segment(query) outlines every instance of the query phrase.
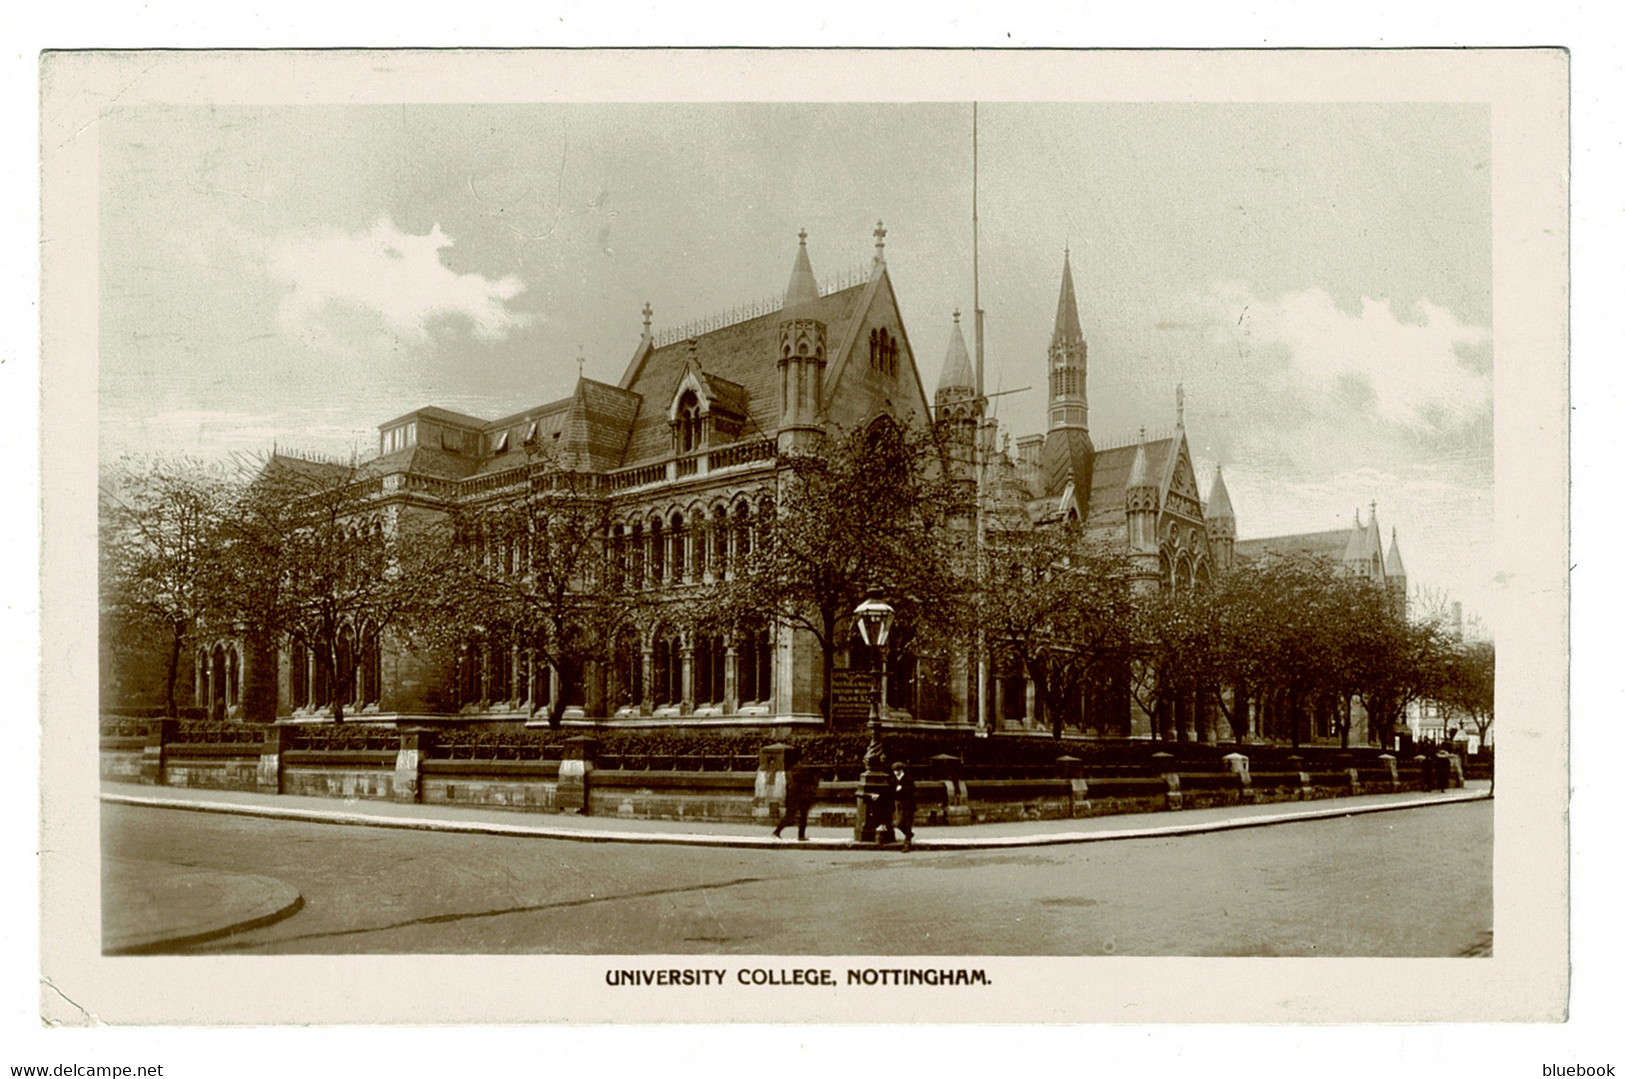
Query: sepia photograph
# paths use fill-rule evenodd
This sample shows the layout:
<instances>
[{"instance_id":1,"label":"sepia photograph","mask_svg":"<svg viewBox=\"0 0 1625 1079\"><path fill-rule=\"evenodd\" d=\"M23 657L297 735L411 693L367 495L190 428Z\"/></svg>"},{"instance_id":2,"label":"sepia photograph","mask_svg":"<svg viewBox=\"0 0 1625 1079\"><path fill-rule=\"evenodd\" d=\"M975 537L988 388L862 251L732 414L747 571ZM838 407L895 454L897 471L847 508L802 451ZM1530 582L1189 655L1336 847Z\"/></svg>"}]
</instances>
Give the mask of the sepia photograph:
<instances>
[{"instance_id":1,"label":"sepia photograph","mask_svg":"<svg viewBox=\"0 0 1625 1079\"><path fill-rule=\"evenodd\" d=\"M954 82L964 57L849 52L810 57L805 85L626 95L623 53L567 58L578 92L472 96L455 77L481 68L563 83L541 54L193 54L142 72L138 53L46 57L46 100L157 77L141 94L78 101L77 168L45 198L86 232L90 318L45 359L79 373L71 410L80 520L73 617L95 647L75 689L73 814L96 862L79 961L139 985L153 956L254 971L272 955L330 967L365 956L574 963L544 1015L594 1014L604 996L675 986L747 996L825 992L831 1015L850 1014L863 991L957 992L950 1014L1044 960L1121 963L1127 987L1135 958L1298 959L1292 979L1332 983L1326 960L1444 960L1479 985L1567 962L1561 910L1528 937L1503 912L1533 843L1562 859L1565 708L1529 680L1564 643L1545 634L1565 551L1506 498L1564 477L1562 303L1564 243L1544 219L1507 226L1495 169L1519 146L1561 208L1563 53L1045 56L1048 94L1006 68ZM807 92L875 64L922 72L930 91ZM1548 143L1512 142L1488 90L1502 64L1529 102L1518 119ZM1561 974L1534 982L1505 1017L1562 1009ZM1380 64L1443 88L1359 95ZM1220 61L1234 93L1162 91ZM700 84L729 60L695 53L657 62ZM1299 64L1327 71L1322 91L1285 95ZM1507 791L1535 808L1504 834ZM223 74L238 91L188 84L191 70ZM1497 245L1537 233L1520 268ZM1112 76L1138 65L1146 81L1127 93Z\"/></svg>"}]
</instances>

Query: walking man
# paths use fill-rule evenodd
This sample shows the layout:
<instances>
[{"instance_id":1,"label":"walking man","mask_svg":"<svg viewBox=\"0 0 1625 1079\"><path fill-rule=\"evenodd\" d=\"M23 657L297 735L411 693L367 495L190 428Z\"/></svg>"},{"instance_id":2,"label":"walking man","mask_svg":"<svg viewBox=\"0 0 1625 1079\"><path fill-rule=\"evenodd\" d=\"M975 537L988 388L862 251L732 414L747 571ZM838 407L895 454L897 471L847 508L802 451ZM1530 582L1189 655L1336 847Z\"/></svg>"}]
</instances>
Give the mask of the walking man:
<instances>
[{"instance_id":1,"label":"walking man","mask_svg":"<svg viewBox=\"0 0 1625 1079\"><path fill-rule=\"evenodd\" d=\"M914 781L903 761L899 760L893 763L892 797L894 828L902 837L902 849L906 851L911 849L913 834L913 824L916 807L916 790Z\"/></svg>"},{"instance_id":2,"label":"walking man","mask_svg":"<svg viewBox=\"0 0 1625 1079\"><path fill-rule=\"evenodd\" d=\"M810 810L816 800L820 776L819 768L798 764L789 770L786 776L786 793L783 814L773 833L775 839L780 838L782 830L793 822L797 825L797 841L805 841Z\"/></svg>"}]
</instances>

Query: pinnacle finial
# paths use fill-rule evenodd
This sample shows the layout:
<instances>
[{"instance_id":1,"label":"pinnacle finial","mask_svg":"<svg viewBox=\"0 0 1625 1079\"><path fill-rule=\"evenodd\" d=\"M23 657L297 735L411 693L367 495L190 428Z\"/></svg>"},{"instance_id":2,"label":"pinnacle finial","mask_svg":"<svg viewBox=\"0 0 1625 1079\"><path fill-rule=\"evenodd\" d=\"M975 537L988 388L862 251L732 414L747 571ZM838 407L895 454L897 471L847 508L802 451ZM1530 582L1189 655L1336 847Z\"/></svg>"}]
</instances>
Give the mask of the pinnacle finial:
<instances>
[{"instance_id":1,"label":"pinnacle finial","mask_svg":"<svg viewBox=\"0 0 1625 1079\"><path fill-rule=\"evenodd\" d=\"M643 323L646 334L651 326L653 311L651 304L646 302L642 308Z\"/></svg>"},{"instance_id":2,"label":"pinnacle finial","mask_svg":"<svg viewBox=\"0 0 1625 1079\"><path fill-rule=\"evenodd\" d=\"M885 237L887 232L882 221L877 220L877 224L873 234L876 239L874 260L876 265L882 264L884 260Z\"/></svg>"},{"instance_id":3,"label":"pinnacle finial","mask_svg":"<svg viewBox=\"0 0 1625 1079\"><path fill-rule=\"evenodd\" d=\"M801 245L805 246L808 233L805 228L801 228L798 233L798 237Z\"/></svg>"},{"instance_id":4,"label":"pinnacle finial","mask_svg":"<svg viewBox=\"0 0 1625 1079\"><path fill-rule=\"evenodd\" d=\"M1176 385L1176 422L1178 427L1183 428L1184 422L1184 391L1182 381Z\"/></svg>"},{"instance_id":5,"label":"pinnacle finial","mask_svg":"<svg viewBox=\"0 0 1625 1079\"><path fill-rule=\"evenodd\" d=\"M1142 425L1139 429L1139 442L1144 443L1146 439L1146 428Z\"/></svg>"},{"instance_id":6,"label":"pinnacle finial","mask_svg":"<svg viewBox=\"0 0 1625 1079\"><path fill-rule=\"evenodd\" d=\"M960 321L961 313L959 308L955 308L953 314L954 323L958 324Z\"/></svg>"}]
</instances>

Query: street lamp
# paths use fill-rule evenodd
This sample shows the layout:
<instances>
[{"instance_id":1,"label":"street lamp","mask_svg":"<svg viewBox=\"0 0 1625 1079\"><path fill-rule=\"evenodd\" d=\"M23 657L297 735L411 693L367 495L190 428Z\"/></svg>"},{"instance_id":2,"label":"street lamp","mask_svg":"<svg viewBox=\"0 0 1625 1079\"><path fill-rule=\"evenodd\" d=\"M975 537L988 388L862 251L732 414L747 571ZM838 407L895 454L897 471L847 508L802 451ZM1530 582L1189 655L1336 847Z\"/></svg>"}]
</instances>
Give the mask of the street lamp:
<instances>
[{"instance_id":1,"label":"street lamp","mask_svg":"<svg viewBox=\"0 0 1625 1079\"><path fill-rule=\"evenodd\" d=\"M872 698L870 725L871 743L864 755L864 770L858 791L854 835L857 842L874 842L878 825L890 823L887 810L891 781L881 744L881 723L886 713L886 667L887 651L895 610L879 596L878 591L872 589L867 598L855 608L853 615L859 634L866 645L878 651L880 672Z\"/></svg>"},{"instance_id":2,"label":"street lamp","mask_svg":"<svg viewBox=\"0 0 1625 1079\"><path fill-rule=\"evenodd\" d=\"M868 597L855 608L854 617L860 635L866 645L879 653L879 676L876 702L871 714L871 719L884 721L887 713L886 682L889 638L895 614L894 608L882 599L876 590L871 590Z\"/></svg>"}]
</instances>

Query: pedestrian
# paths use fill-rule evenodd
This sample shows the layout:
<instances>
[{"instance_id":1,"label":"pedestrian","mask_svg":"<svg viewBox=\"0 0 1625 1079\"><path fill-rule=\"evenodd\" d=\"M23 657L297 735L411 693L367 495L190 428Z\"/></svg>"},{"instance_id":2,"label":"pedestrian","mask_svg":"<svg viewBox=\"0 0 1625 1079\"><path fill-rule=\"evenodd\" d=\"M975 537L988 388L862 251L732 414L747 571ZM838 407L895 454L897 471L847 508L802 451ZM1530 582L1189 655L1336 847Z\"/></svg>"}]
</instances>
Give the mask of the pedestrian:
<instances>
[{"instance_id":1,"label":"pedestrian","mask_svg":"<svg viewBox=\"0 0 1625 1079\"><path fill-rule=\"evenodd\" d=\"M902 849L906 851L912 848L913 826L916 805L916 792L915 783L904 762L899 760L893 764L891 797L895 830L903 837Z\"/></svg>"},{"instance_id":2,"label":"pedestrian","mask_svg":"<svg viewBox=\"0 0 1625 1079\"><path fill-rule=\"evenodd\" d=\"M821 776L819 768L798 764L786 772L786 792L783 814L773 833L775 839L781 838L782 830L793 822L797 825L797 841L805 841L809 815L816 798Z\"/></svg>"}]
</instances>

